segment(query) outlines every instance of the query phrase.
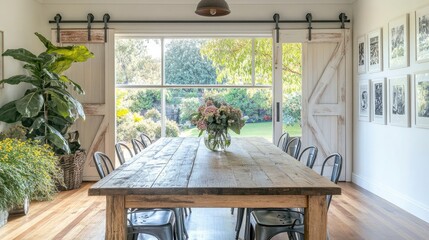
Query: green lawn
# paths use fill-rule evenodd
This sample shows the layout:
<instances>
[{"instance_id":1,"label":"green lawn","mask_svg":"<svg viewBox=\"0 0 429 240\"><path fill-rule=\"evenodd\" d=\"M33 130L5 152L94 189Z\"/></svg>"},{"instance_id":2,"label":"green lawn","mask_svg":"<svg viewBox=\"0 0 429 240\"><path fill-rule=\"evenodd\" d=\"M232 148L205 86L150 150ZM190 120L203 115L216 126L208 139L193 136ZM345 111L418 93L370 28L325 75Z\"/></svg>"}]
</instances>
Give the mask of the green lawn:
<instances>
[{"instance_id":1,"label":"green lawn","mask_svg":"<svg viewBox=\"0 0 429 240\"><path fill-rule=\"evenodd\" d=\"M246 123L246 125L241 129L241 133L242 134L238 135L231 131L229 132L233 137L240 136L244 137L245 136L254 136L263 137L269 140L270 142L272 139L272 122L263 122L261 123ZM288 126L284 125L284 130L288 132L289 132L290 136L301 136L301 127L297 124L298 125ZM183 131L180 135L183 136L198 136L199 132L197 128L194 128Z\"/></svg>"}]
</instances>

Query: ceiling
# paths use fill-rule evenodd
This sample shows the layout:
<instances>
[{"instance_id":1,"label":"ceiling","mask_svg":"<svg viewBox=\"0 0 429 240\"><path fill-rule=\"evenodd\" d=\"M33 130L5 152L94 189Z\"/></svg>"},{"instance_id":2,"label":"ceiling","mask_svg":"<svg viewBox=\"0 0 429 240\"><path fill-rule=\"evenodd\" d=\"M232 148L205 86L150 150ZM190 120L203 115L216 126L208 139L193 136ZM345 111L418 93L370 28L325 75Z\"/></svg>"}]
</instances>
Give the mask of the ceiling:
<instances>
[{"instance_id":1,"label":"ceiling","mask_svg":"<svg viewBox=\"0 0 429 240\"><path fill-rule=\"evenodd\" d=\"M35 0L44 4L158 4L156 5L163 4L197 4L200 0ZM350 4L358 0L225 0L231 5L238 5L245 4L260 5L283 4Z\"/></svg>"}]
</instances>

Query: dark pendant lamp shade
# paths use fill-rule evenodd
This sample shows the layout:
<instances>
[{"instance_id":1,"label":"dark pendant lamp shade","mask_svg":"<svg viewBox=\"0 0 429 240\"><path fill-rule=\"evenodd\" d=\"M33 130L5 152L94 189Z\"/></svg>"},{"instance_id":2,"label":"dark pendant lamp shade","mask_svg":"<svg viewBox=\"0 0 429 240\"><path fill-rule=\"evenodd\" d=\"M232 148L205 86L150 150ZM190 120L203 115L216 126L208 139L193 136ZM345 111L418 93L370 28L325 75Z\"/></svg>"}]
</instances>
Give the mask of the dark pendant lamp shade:
<instances>
[{"instance_id":1,"label":"dark pendant lamp shade","mask_svg":"<svg viewBox=\"0 0 429 240\"><path fill-rule=\"evenodd\" d=\"M230 10L228 5L225 0L201 0L197 6L195 13L202 16L207 16L211 17L218 16L224 16L229 14Z\"/></svg>"}]
</instances>

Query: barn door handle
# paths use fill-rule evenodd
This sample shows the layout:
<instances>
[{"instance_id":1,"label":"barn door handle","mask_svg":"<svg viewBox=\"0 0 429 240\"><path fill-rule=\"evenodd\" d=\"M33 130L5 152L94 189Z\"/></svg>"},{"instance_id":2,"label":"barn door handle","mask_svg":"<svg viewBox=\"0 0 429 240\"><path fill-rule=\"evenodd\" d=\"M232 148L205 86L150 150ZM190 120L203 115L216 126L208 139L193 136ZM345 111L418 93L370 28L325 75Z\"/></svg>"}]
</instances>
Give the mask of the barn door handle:
<instances>
[{"instance_id":1,"label":"barn door handle","mask_svg":"<svg viewBox=\"0 0 429 240\"><path fill-rule=\"evenodd\" d=\"M279 122L280 120L280 102L276 102L276 121Z\"/></svg>"}]
</instances>

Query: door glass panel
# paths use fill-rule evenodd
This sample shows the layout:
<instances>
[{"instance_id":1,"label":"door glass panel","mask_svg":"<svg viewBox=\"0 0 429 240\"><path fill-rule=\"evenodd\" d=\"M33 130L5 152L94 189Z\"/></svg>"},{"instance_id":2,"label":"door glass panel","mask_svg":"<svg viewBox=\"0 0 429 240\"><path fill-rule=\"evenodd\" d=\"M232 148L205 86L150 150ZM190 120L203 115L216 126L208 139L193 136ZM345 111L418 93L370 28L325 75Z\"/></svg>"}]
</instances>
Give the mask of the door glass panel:
<instances>
[{"instance_id":1,"label":"door glass panel","mask_svg":"<svg viewBox=\"0 0 429 240\"><path fill-rule=\"evenodd\" d=\"M283 61L282 72L282 85L283 91L282 102L283 110L282 108L283 116L283 131L288 133L292 136L296 136L301 137L302 133L301 124L301 112L302 106L301 102L302 90L302 43L282 43L282 57Z\"/></svg>"}]
</instances>

